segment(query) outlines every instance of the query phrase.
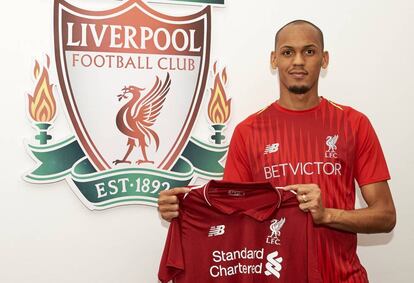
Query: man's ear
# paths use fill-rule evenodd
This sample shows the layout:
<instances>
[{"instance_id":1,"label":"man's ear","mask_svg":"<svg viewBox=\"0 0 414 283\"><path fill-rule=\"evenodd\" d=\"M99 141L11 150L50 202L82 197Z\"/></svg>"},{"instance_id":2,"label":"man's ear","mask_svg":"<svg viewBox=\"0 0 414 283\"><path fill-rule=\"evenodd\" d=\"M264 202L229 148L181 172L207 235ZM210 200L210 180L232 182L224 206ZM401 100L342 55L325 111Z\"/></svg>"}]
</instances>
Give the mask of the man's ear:
<instances>
[{"instance_id":1,"label":"man's ear","mask_svg":"<svg viewBox=\"0 0 414 283\"><path fill-rule=\"evenodd\" d=\"M329 61L329 55L328 51L324 51L322 61L322 68L325 69L328 67Z\"/></svg>"},{"instance_id":2,"label":"man's ear","mask_svg":"<svg viewBox=\"0 0 414 283\"><path fill-rule=\"evenodd\" d=\"M270 55L270 60L272 68L273 69L277 69L278 65L277 64L277 60L276 51L272 51Z\"/></svg>"}]
</instances>

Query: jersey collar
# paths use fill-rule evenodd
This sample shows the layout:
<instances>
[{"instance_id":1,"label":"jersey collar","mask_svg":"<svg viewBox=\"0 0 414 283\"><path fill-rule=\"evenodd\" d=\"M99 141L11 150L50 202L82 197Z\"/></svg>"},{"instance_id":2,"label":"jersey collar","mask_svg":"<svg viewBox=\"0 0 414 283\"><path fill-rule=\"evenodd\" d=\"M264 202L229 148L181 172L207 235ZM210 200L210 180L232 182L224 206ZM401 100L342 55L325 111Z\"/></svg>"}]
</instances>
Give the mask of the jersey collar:
<instances>
[{"instance_id":1,"label":"jersey collar","mask_svg":"<svg viewBox=\"0 0 414 283\"><path fill-rule=\"evenodd\" d=\"M311 108L304 110L291 110L283 107L278 104L278 101L277 101L272 104L275 109L281 112L294 115L298 115L310 113L314 112L320 109L325 106L327 102L325 98L322 96L320 96L320 100L319 104Z\"/></svg>"},{"instance_id":2,"label":"jersey collar","mask_svg":"<svg viewBox=\"0 0 414 283\"><path fill-rule=\"evenodd\" d=\"M238 183L212 180L204 186L203 192L206 203L210 206L223 213L228 215L237 213L247 215L259 221L263 221L272 217L280 206L281 202L281 194L278 189L273 188L271 184L267 182Z\"/></svg>"}]
</instances>

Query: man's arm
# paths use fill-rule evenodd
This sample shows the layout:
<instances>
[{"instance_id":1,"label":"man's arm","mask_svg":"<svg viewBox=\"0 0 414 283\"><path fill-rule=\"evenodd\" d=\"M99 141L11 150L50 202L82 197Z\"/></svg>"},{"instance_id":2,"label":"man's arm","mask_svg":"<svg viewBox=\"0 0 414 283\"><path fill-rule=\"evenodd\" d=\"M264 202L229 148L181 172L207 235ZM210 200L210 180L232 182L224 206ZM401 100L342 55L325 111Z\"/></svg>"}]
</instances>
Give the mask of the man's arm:
<instances>
[{"instance_id":1,"label":"man's arm","mask_svg":"<svg viewBox=\"0 0 414 283\"><path fill-rule=\"evenodd\" d=\"M395 227L396 221L396 213L391 193L387 182L383 181L362 186L361 190L363 198L367 204L366 208L351 210L346 210L331 208L325 208L322 204L322 197L320 189L317 185L313 184L297 185L287 186L286 189L297 191L297 197L300 203L299 207L304 211L311 213L315 224L322 225L341 230L357 233L375 233L390 232Z\"/></svg>"}]
</instances>

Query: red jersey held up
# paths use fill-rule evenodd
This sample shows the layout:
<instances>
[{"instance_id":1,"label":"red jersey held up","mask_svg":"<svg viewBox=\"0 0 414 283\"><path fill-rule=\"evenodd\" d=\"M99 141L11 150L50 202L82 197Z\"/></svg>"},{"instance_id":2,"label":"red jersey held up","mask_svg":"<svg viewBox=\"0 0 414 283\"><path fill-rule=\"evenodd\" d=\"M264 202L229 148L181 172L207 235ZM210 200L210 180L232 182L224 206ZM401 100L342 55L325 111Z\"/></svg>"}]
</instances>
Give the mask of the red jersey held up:
<instances>
[{"instance_id":1,"label":"red jersey held up","mask_svg":"<svg viewBox=\"0 0 414 283\"><path fill-rule=\"evenodd\" d=\"M274 189L269 183L234 183L214 181L210 181L207 185L193 189L184 196L180 196L180 216L171 221L158 275L162 283L171 280L176 283L217 282L251 283L253 282L318 283L322 282L317 264L312 219L308 213L303 213L298 207L296 196L291 192Z\"/></svg>"},{"instance_id":2,"label":"red jersey held up","mask_svg":"<svg viewBox=\"0 0 414 283\"><path fill-rule=\"evenodd\" d=\"M382 150L375 132L366 116L350 107L336 104L322 97L320 104L312 109L301 111L294 111L283 108L275 102L263 110L252 115L237 126L231 140L224 173L224 180L238 182L253 182L268 181L274 186L283 186L295 184L318 184L321 190L324 207L351 210L355 208L355 180L360 186L390 179L390 177ZM320 226L315 227L319 265L321 269L323 282L360 283L368 282L367 275L356 254L357 240L356 234Z\"/></svg>"}]
</instances>

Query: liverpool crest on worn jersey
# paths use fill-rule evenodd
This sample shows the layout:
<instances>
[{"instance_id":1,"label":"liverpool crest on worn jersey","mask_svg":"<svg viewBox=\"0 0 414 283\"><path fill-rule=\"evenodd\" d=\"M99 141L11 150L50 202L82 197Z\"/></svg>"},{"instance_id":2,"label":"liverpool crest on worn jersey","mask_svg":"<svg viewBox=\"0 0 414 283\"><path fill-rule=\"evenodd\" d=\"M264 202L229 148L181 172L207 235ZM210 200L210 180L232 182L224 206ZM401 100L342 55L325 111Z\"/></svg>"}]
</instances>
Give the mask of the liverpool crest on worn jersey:
<instances>
[{"instance_id":1,"label":"liverpool crest on worn jersey","mask_svg":"<svg viewBox=\"0 0 414 283\"><path fill-rule=\"evenodd\" d=\"M339 137L338 135L333 135L331 136L327 136L326 139L326 145L328 148L326 152L325 153L325 157L328 158L337 158L338 156L337 151L336 153L337 147L336 145Z\"/></svg>"}]
</instances>

